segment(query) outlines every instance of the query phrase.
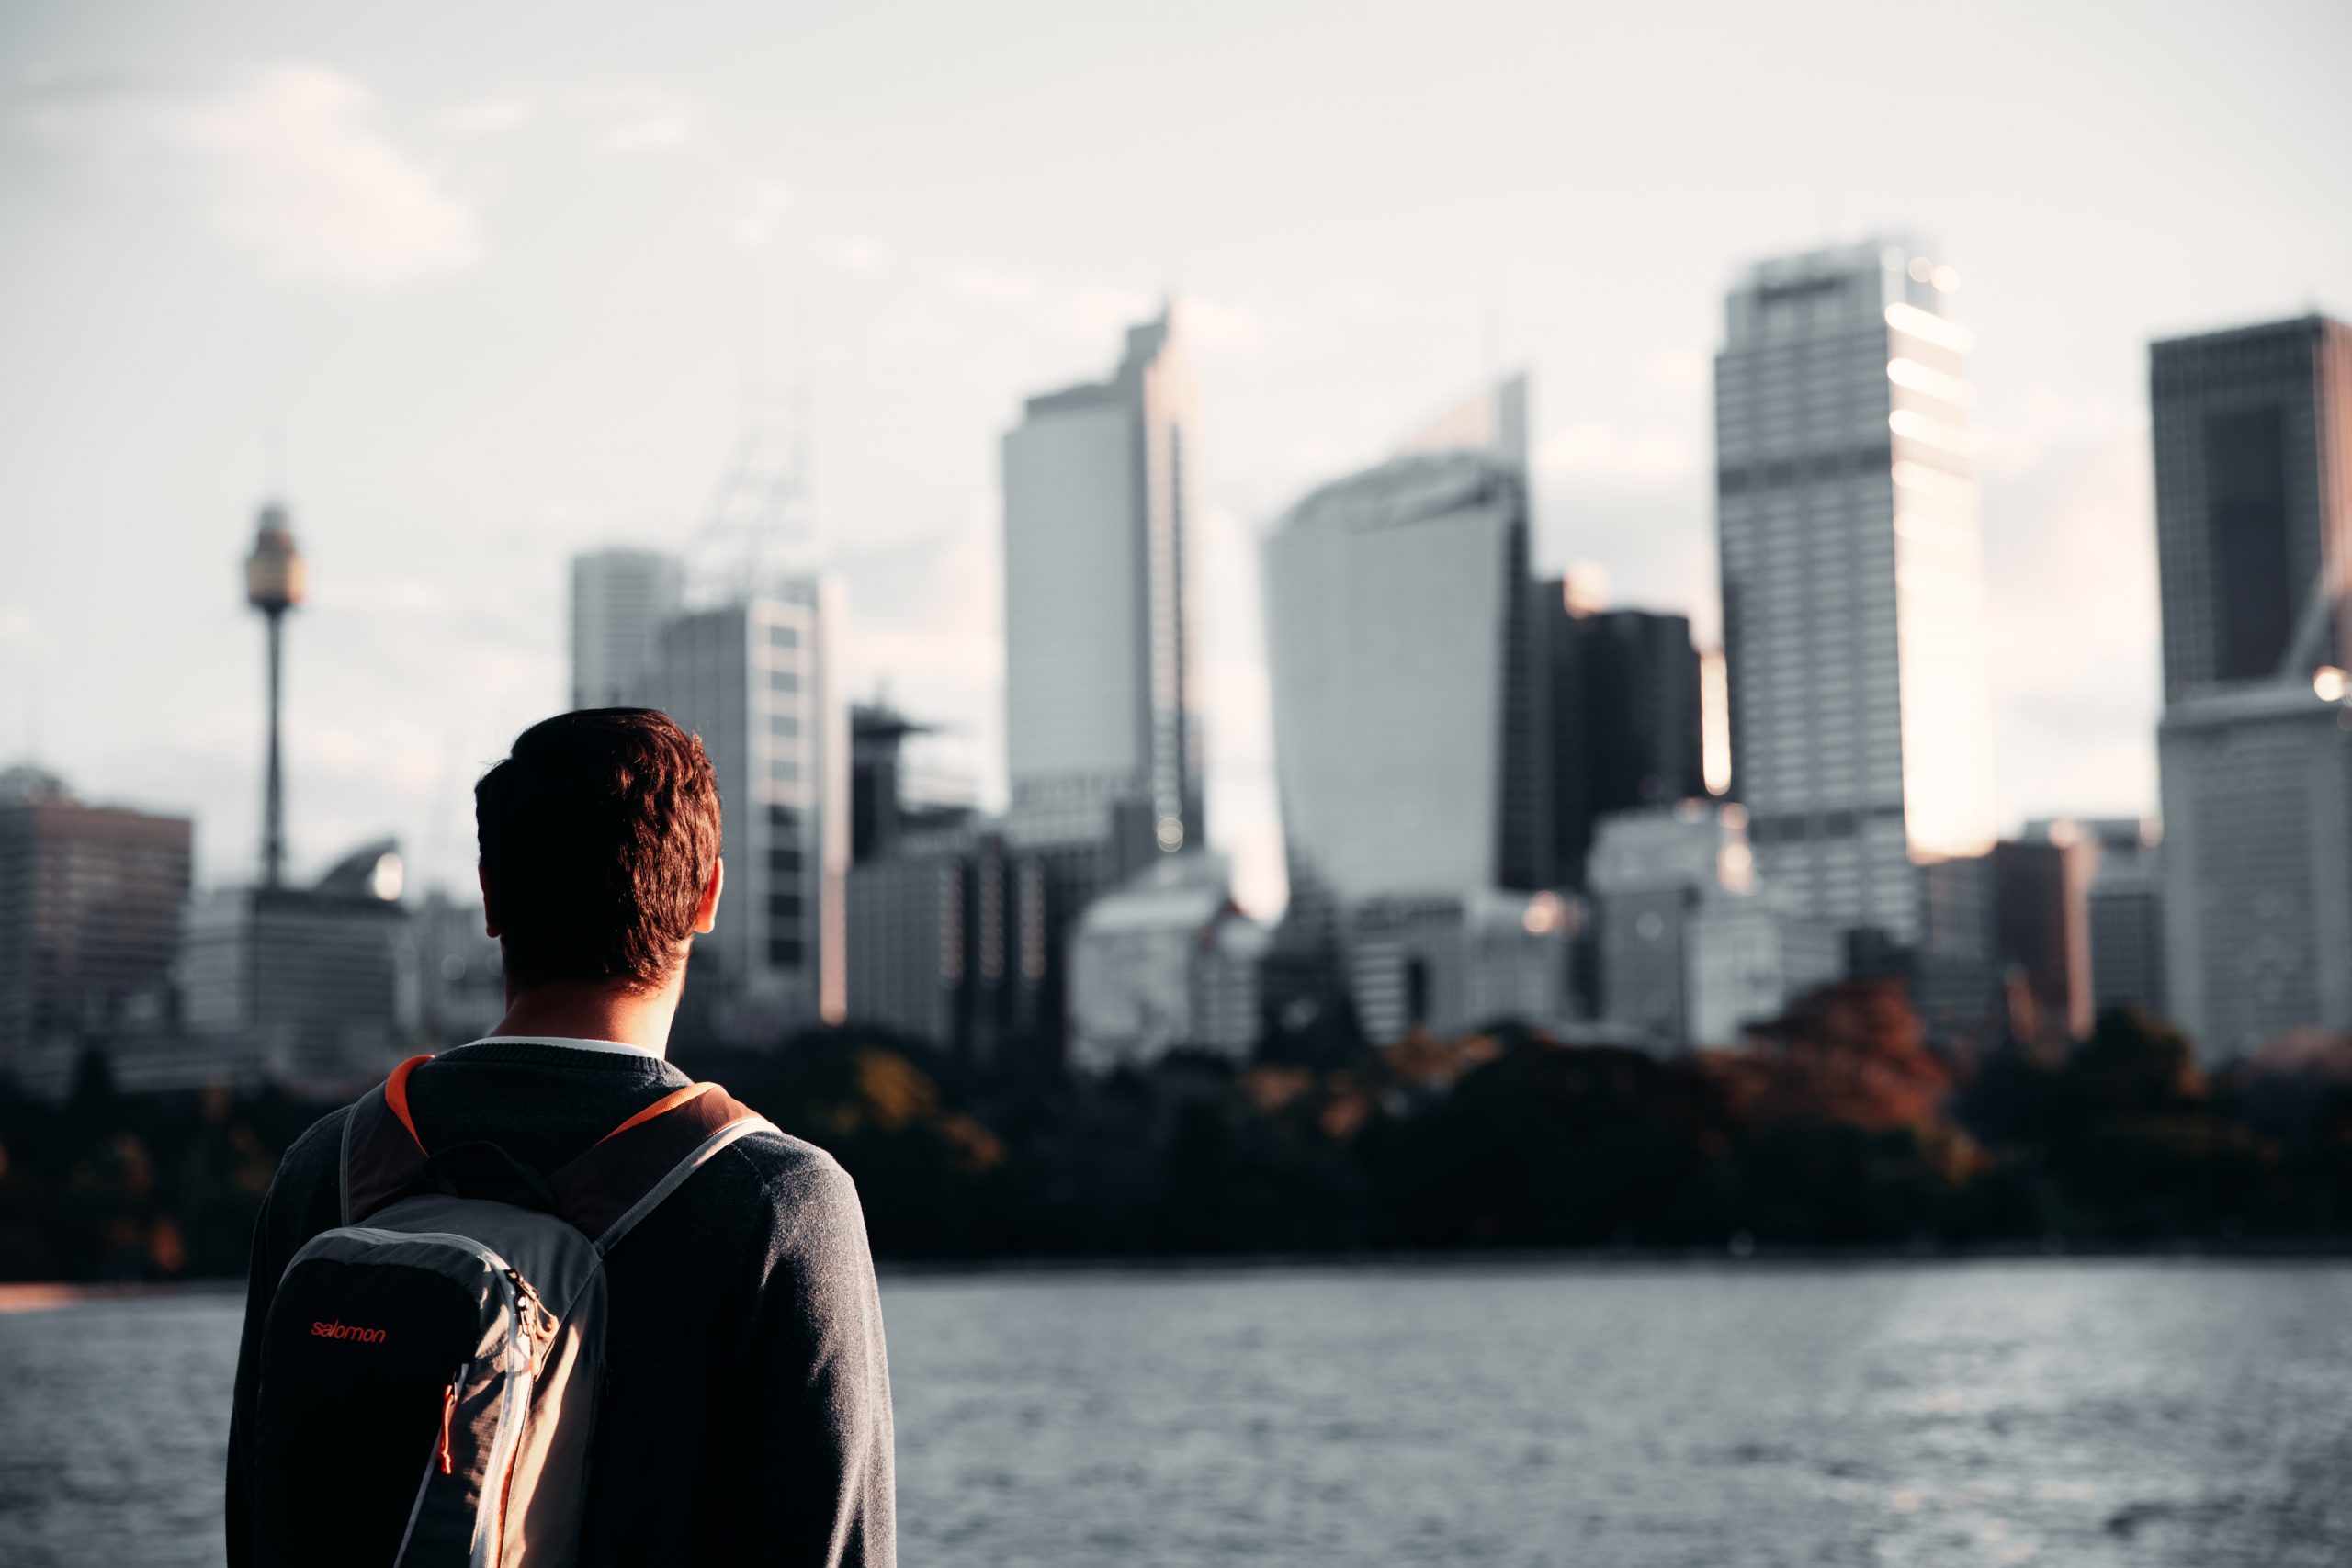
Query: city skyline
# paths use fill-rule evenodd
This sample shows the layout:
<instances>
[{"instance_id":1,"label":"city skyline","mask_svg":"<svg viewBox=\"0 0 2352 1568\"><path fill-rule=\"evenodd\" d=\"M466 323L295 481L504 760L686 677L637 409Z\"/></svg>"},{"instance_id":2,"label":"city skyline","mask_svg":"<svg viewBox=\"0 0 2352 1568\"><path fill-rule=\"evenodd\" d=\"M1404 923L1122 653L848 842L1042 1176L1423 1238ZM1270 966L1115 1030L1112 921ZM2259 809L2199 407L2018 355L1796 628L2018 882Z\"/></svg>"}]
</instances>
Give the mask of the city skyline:
<instances>
[{"instance_id":1,"label":"city skyline","mask_svg":"<svg viewBox=\"0 0 2352 1568\"><path fill-rule=\"evenodd\" d=\"M13 18L0 180L28 220L0 258L13 341L0 486L17 570L0 591L0 756L29 750L85 795L194 814L202 877L232 880L255 864L259 630L234 602L234 561L282 427L284 489L315 572L312 607L288 625L288 807L297 876L379 832L399 831L425 879L463 885L471 777L563 696L563 560L600 542L683 546L742 413L745 359L812 389L816 518L852 581L852 686L965 730L940 742L1001 795L991 446L1027 391L1100 373L1101 340L1173 291L1190 304L1204 407L1203 592L1211 832L1261 913L1278 882L1253 538L1317 479L1366 461L1430 396L1523 363L1536 380L1534 569L1602 561L1623 603L1714 618L1704 367L1718 299L1742 264L1844 231L1916 220L1938 232L1964 277L1957 312L1974 331L1995 655L1998 818L2153 809L2157 659L2143 384L2151 339L2334 307L2314 288L2352 269L2352 219L2290 197L2352 117L2319 83L2343 18L2283 6L2236 71L2207 78L2191 28L2149 28L2149 71L2130 85L2102 79L2100 28L2074 17L1927 31L1876 18L1877 48L1932 50L1952 80L1860 85L1838 109L1791 107L1736 71L1756 24L1731 18L1677 47L1686 73L1653 105L1603 82L1553 107L1521 62L1664 51L1651 26L1531 25L1521 51L1395 39L1374 18L1349 36L1354 72L1301 86L1339 135L1253 161L1256 105L1303 123L1285 62L1317 58L1329 30L1292 21L1253 36L1236 123L1193 125L1193 162L1141 159L1158 134L1120 118L1094 148L1012 155L1067 105L1018 108L985 70L939 94L939 61L915 61L864 110L812 79L791 110L767 108L744 76L753 57L815 76L791 32L743 18L745 64L692 31L638 59L594 24L559 50L492 26L478 68L424 61L370 23L321 19L290 35L274 10L125 29L106 11ZM1220 35L1214 15L1185 39L1042 39L1054 71L1167 109ZM1410 61L1442 78L1425 149L1380 126L1377 85ZM939 173L914 179L903 141L971 113L990 104ZM1903 112L1921 128L1897 156L1851 143L1849 118ZM1826 9L1792 28L1834 74L1858 60ZM322 168L350 175L323 233L297 199ZM2101 163L2109 200L2086 205L2055 146ZM850 22L817 40L850 61L878 60L879 39ZM989 158L1023 174L978 182L989 208L946 188ZM1645 108L1655 137L1600 141L1594 129ZM2185 122L2166 106L2192 78L2211 117Z\"/></svg>"}]
</instances>

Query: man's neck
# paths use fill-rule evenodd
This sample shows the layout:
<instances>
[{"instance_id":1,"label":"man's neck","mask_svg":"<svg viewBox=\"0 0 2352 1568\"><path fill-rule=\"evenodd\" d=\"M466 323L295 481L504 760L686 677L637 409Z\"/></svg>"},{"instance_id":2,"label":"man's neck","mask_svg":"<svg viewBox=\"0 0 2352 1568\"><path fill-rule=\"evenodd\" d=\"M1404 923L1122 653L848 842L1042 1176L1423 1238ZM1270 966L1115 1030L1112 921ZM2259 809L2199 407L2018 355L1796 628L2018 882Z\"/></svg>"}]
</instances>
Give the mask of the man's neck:
<instances>
[{"instance_id":1,"label":"man's neck","mask_svg":"<svg viewBox=\"0 0 2352 1568\"><path fill-rule=\"evenodd\" d=\"M635 993L609 984L568 981L548 983L509 993L507 1011L493 1032L496 1035L610 1041L630 1045L656 1056L664 1055L678 999L678 987L673 983L650 993Z\"/></svg>"}]
</instances>

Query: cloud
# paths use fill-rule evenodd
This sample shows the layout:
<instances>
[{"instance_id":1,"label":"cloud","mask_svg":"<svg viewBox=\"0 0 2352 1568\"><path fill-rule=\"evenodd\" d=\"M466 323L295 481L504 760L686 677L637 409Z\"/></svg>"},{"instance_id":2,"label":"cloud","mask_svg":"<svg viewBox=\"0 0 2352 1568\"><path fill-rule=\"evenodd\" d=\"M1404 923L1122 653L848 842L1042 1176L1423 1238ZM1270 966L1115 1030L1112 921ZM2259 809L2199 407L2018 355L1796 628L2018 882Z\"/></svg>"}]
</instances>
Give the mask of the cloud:
<instances>
[{"instance_id":1,"label":"cloud","mask_svg":"<svg viewBox=\"0 0 2352 1568\"><path fill-rule=\"evenodd\" d=\"M230 242L254 255L271 276L360 288L389 288L466 270L481 260L486 249L475 212L376 124L374 96L359 83L328 67L282 63L252 73L225 90L164 107L156 121L163 141L185 160L204 219Z\"/></svg>"},{"instance_id":2,"label":"cloud","mask_svg":"<svg viewBox=\"0 0 2352 1568\"><path fill-rule=\"evenodd\" d=\"M591 143L595 151L607 156L632 156L673 151L691 143L696 136L695 107L681 96L660 88L632 87L590 91L582 97L585 107L606 117L604 126Z\"/></svg>"},{"instance_id":3,"label":"cloud","mask_svg":"<svg viewBox=\"0 0 2352 1568\"><path fill-rule=\"evenodd\" d=\"M858 276L871 275L888 263L890 255L889 248L872 236L862 234L842 234L825 241L820 247L825 259L843 273Z\"/></svg>"},{"instance_id":4,"label":"cloud","mask_svg":"<svg viewBox=\"0 0 2352 1568\"><path fill-rule=\"evenodd\" d=\"M507 134L521 128L532 118L535 107L526 100L509 97L483 99L456 106L436 116L435 125L445 132L460 137L488 137Z\"/></svg>"},{"instance_id":5,"label":"cloud","mask_svg":"<svg viewBox=\"0 0 2352 1568\"><path fill-rule=\"evenodd\" d=\"M1037 298L1041 288L1037 276L1025 270L1001 269L980 264L965 264L950 267L944 281L947 290L957 298L992 305L1024 304Z\"/></svg>"},{"instance_id":6,"label":"cloud","mask_svg":"<svg viewBox=\"0 0 2352 1568\"><path fill-rule=\"evenodd\" d=\"M1609 421L1587 421L1555 431L1539 443L1533 463L1542 475L1557 479L1587 479L1625 484L1645 484L1686 479L1696 471L1696 454L1689 440L1660 430L1626 430Z\"/></svg>"},{"instance_id":7,"label":"cloud","mask_svg":"<svg viewBox=\"0 0 2352 1568\"><path fill-rule=\"evenodd\" d=\"M757 182L749 192L743 209L732 228L735 240L746 250L765 250L780 234L795 202L792 190L784 182L771 179Z\"/></svg>"}]
</instances>

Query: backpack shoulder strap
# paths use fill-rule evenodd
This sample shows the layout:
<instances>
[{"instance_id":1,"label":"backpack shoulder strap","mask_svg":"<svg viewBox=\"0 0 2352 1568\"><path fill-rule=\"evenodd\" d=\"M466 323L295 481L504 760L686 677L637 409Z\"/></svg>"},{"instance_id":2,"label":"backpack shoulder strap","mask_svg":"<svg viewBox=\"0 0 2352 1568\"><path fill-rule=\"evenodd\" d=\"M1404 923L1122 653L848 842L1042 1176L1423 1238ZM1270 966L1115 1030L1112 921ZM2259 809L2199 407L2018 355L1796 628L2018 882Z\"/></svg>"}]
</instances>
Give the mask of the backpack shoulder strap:
<instances>
[{"instance_id":1,"label":"backpack shoulder strap","mask_svg":"<svg viewBox=\"0 0 2352 1568\"><path fill-rule=\"evenodd\" d=\"M775 1131L773 1124L710 1082L678 1089L635 1114L548 1179L560 1214L593 1240L601 1257L707 1161L729 1144L756 1131Z\"/></svg>"},{"instance_id":2,"label":"backpack shoulder strap","mask_svg":"<svg viewBox=\"0 0 2352 1568\"><path fill-rule=\"evenodd\" d=\"M405 1190L430 1157L408 1109L406 1088L413 1070L432 1058L428 1054L409 1058L395 1067L386 1080L353 1104L344 1128L341 1197L342 1224L356 1224Z\"/></svg>"}]
</instances>

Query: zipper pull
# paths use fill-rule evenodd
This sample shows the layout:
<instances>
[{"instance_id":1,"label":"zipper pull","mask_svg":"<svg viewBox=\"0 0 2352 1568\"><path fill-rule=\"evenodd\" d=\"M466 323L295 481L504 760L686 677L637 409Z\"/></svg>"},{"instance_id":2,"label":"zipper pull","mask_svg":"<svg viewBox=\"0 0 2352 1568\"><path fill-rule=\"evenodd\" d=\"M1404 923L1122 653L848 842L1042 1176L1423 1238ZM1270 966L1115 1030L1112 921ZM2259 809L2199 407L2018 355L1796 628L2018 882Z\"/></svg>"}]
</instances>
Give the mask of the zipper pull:
<instances>
[{"instance_id":1,"label":"zipper pull","mask_svg":"<svg viewBox=\"0 0 2352 1568\"><path fill-rule=\"evenodd\" d=\"M548 1348L554 1337L557 1325L533 1286L516 1270L511 1268L505 1271L515 1291L519 1325L530 1343L534 1376L541 1370Z\"/></svg>"},{"instance_id":2,"label":"zipper pull","mask_svg":"<svg viewBox=\"0 0 2352 1568\"><path fill-rule=\"evenodd\" d=\"M440 1469L444 1474L453 1473L452 1447L452 1423L458 1393L457 1382L453 1381L445 1390L438 1452Z\"/></svg>"}]
</instances>

